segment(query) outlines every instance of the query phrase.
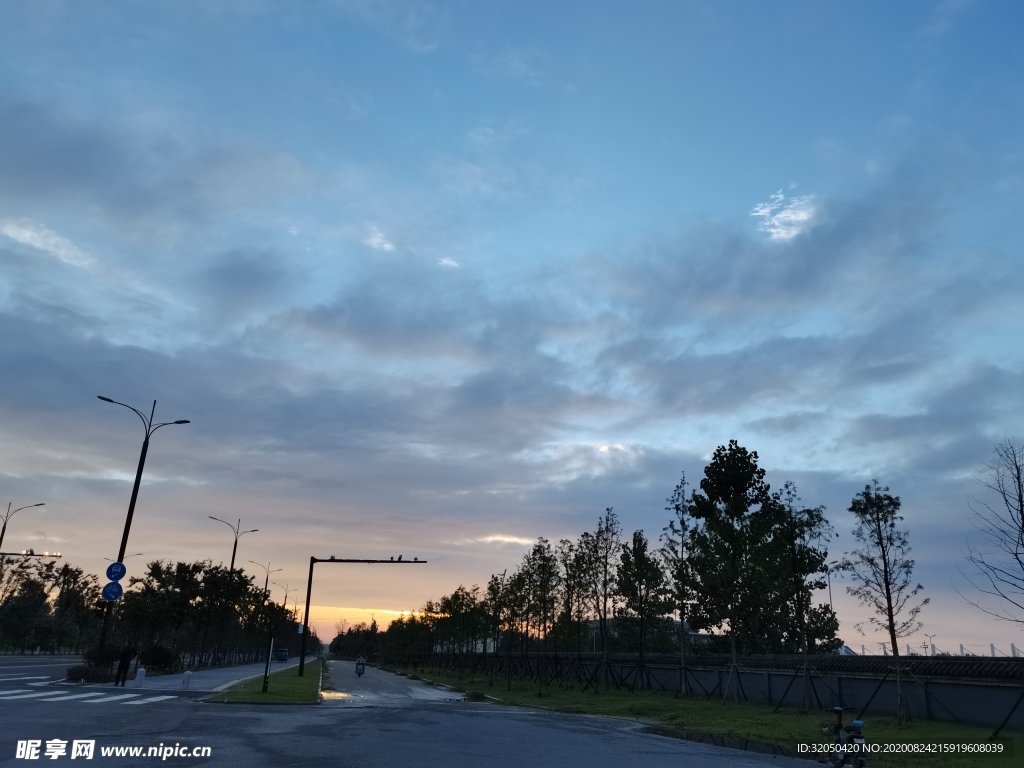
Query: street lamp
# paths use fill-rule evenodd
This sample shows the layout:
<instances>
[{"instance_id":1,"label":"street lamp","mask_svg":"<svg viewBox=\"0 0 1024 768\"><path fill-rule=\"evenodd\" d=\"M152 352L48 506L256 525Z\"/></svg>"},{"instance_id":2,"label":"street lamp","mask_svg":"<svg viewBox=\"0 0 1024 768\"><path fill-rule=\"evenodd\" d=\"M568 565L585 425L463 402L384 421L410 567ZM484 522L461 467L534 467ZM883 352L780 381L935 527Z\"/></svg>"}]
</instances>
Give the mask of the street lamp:
<instances>
[{"instance_id":1,"label":"street lamp","mask_svg":"<svg viewBox=\"0 0 1024 768\"><path fill-rule=\"evenodd\" d=\"M282 603L282 607L287 611L287 601L290 591L296 591L289 589L288 584L282 585L274 581L272 584L281 587L285 592L285 597Z\"/></svg>"},{"instance_id":2,"label":"street lamp","mask_svg":"<svg viewBox=\"0 0 1024 768\"><path fill-rule=\"evenodd\" d=\"M133 556L140 556L144 554L145 553L133 553L135 554L125 555L122 561ZM109 562L117 562L113 560L105 557L101 559L103 559Z\"/></svg>"},{"instance_id":3,"label":"street lamp","mask_svg":"<svg viewBox=\"0 0 1024 768\"><path fill-rule=\"evenodd\" d=\"M238 540L240 536L249 533L258 531L258 529L253 529L239 532L241 522L239 518L237 525L232 525L228 522L212 516L208 516L209 518L223 523L233 530L234 538L234 543L229 571L233 572Z\"/></svg>"},{"instance_id":4,"label":"street lamp","mask_svg":"<svg viewBox=\"0 0 1024 768\"><path fill-rule=\"evenodd\" d=\"M150 438L155 431L163 426L172 425L189 424L190 420L178 420L171 422L153 424L153 416L155 412L156 401L154 401L149 418L145 417L143 413L131 406L103 396L96 396L102 401L123 406L133 411L142 420L145 431L145 437L141 452L136 476L130 501L129 508L118 556L118 562L122 561L125 552L136 503Z\"/></svg>"},{"instance_id":5,"label":"street lamp","mask_svg":"<svg viewBox=\"0 0 1024 768\"><path fill-rule=\"evenodd\" d=\"M270 570L270 565L269 561L264 567L264 565L255 561L250 561L249 562L258 565L264 569L266 573L265 584L264 589L265 597L265 601L266 601L268 594L269 577L270 573L280 572L284 569L278 569Z\"/></svg>"},{"instance_id":6,"label":"street lamp","mask_svg":"<svg viewBox=\"0 0 1024 768\"><path fill-rule=\"evenodd\" d=\"M0 549L1 551L8 520L15 514L21 510L33 507L43 506L45 503L38 503L24 506L11 511L12 502L9 502L7 513L4 515L2 528L0 528Z\"/></svg>"},{"instance_id":7,"label":"street lamp","mask_svg":"<svg viewBox=\"0 0 1024 768\"><path fill-rule=\"evenodd\" d=\"M150 417L146 418L143 413L131 406L104 396L96 396L102 401L126 407L138 415L143 423L145 434L137 470L122 538L118 554L118 562L122 562L125 554L128 538L133 517L150 439L153 433L163 426L172 425L189 424L190 420L181 420L154 424L153 419L155 412L156 401L153 401ZM104 609L100 639L97 648L102 651L104 644L108 626L107 618L110 612L111 602L107 601Z\"/></svg>"},{"instance_id":8,"label":"street lamp","mask_svg":"<svg viewBox=\"0 0 1024 768\"><path fill-rule=\"evenodd\" d=\"M7 557L38 558L61 558L62 556L60 552L52 553L45 552L38 554L31 549L27 549L19 553L9 552L0 552L0 556Z\"/></svg>"},{"instance_id":9,"label":"street lamp","mask_svg":"<svg viewBox=\"0 0 1024 768\"><path fill-rule=\"evenodd\" d=\"M833 566L839 565L839 561L833 561L828 563L826 567L826 572L828 585L829 597L830 610L834 613L831 585L830 574Z\"/></svg>"}]
</instances>

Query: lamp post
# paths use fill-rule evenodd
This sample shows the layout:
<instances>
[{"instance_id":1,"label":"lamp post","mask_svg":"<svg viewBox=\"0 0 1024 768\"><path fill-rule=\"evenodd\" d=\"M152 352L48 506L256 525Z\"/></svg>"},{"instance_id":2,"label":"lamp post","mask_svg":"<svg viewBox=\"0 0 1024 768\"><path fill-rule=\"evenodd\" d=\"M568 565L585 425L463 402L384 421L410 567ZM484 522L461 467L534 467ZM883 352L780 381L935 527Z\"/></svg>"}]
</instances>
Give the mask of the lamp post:
<instances>
[{"instance_id":1,"label":"lamp post","mask_svg":"<svg viewBox=\"0 0 1024 768\"><path fill-rule=\"evenodd\" d=\"M826 572L828 585L830 609L834 614L830 576L831 571L833 566L839 565L839 561L833 561L828 563L826 567Z\"/></svg>"},{"instance_id":2,"label":"lamp post","mask_svg":"<svg viewBox=\"0 0 1024 768\"><path fill-rule=\"evenodd\" d=\"M126 407L135 413L143 423L145 434L123 533L119 549L117 562L122 562L124 558L145 462L148 451L150 438L155 431L164 426L171 425L189 424L190 420L181 420L154 424L153 419L155 412L156 401L154 399L149 418L132 406L116 401L104 396L96 396L102 401ZM108 618L112 602L107 601L104 610L100 637L98 647L98 654L103 649L108 627Z\"/></svg>"},{"instance_id":3,"label":"lamp post","mask_svg":"<svg viewBox=\"0 0 1024 768\"><path fill-rule=\"evenodd\" d=\"M58 559L62 557L61 553L51 553L45 552L38 554L31 549L18 553L12 552L0 552L0 556L9 557L34 558L54 558Z\"/></svg>"},{"instance_id":4,"label":"lamp post","mask_svg":"<svg viewBox=\"0 0 1024 768\"><path fill-rule=\"evenodd\" d=\"M145 553L134 553L129 555L125 555L122 561L133 556L140 556L144 554ZM109 562L117 562L109 558L105 557L101 559L103 559Z\"/></svg>"},{"instance_id":5,"label":"lamp post","mask_svg":"<svg viewBox=\"0 0 1024 768\"><path fill-rule=\"evenodd\" d=\"M270 570L270 565L269 561L266 565L253 561L249 560L248 562L258 565L265 570L266 574L264 590L265 596L266 601L268 593L269 577L270 573L273 573L283 571L283 569L278 569Z\"/></svg>"},{"instance_id":6,"label":"lamp post","mask_svg":"<svg viewBox=\"0 0 1024 768\"><path fill-rule=\"evenodd\" d=\"M45 503L38 503L24 506L11 511L12 502L9 502L7 511L3 519L3 525L0 529L0 551L2 547L8 521L13 515L22 510L33 507L43 506Z\"/></svg>"},{"instance_id":7,"label":"lamp post","mask_svg":"<svg viewBox=\"0 0 1024 768\"><path fill-rule=\"evenodd\" d=\"M298 676L304 676L304 660L307 643L307 637L310 631L309 622L310 604L314 565L318 562L341 563L364 563L373 564L377 563L392 564L426 564L427 560L421 561L416 557L412 561L404 560L400 554L397 559L393 557L388 560L358 559L344 559L333 556L326 558L310 557L310 561L305 608L304 620L301 626L300 656Z\"/></svg>"},{"instance_id":8,"label":"lamp post","mask_svg":"<svg viewBox=\"0 0 1024 768\"><path fill-rule=\"evenodd\" d=\"M272 582L273 585L281 587L285 591L285 595L284 599L282 603L282 607L287 611L287 601L289 593L295 590L289 589L288 584L282 585L276 582Z\"/></svg>"},{"instance_id":9,"label":"lamp post","mask_svg":"<svg viewBox=\"0 0 1024 768\"><path fill-rule=\"evenodd\" d=\"M208 516L209 518L223 523L231 529L234 535L234 541L230 566L229 571L233 572L234 565L237 549L238 540L240 536L249 533L258 531L258 529L253 529L245 531L239 531L241 522L239 518L237 525L232 525L228 522L212 516Z\"/></svg>"}]
</instances>

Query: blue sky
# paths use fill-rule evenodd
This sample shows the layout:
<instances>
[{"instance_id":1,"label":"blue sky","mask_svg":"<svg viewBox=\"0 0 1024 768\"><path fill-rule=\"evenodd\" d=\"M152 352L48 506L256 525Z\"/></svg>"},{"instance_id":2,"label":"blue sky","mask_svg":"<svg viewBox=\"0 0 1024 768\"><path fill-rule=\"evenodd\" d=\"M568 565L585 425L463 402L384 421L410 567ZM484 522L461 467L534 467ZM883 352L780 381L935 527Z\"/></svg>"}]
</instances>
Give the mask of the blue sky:
<instances>
[{"instance_id":1,"label":"blue sky","mask_svg":"<svg viewBox=\"0 0 1024 768\"><path fill-rule=\"evenodd\" d=\"M1024 435L1020 220L1024 189L1021 9L1013 2L555 4L255 0L217 3L4 2L0 33L0 480L10 500L48 504L14 518L8 536L13 547L42 543L97 571L116 550L142 433L127 412L96 401L98 393L194 423L161 431L154 440L129 549L153 558L227 559L231 539L207 514L257 527L239 556L285 568L282 578L299 585L309 554L361 557L414 553L431 560L426 573L326 578L313 595L327 624L335 607L404 610L514 565L535 536L574 538L613 505L629 530L661 531L664 501L684 470L693 484L716 446L734 438L759 454L773 488L794 479L806 503L823 505L849 548L849 499L874 477L900 495L930 607L921 615L941 648L1017 637L956 597L957 565L971 529L965 497L999 439ZM848 643L875 642L851 630L864 614L833 586Z\"/></svg>"}]
</instances>

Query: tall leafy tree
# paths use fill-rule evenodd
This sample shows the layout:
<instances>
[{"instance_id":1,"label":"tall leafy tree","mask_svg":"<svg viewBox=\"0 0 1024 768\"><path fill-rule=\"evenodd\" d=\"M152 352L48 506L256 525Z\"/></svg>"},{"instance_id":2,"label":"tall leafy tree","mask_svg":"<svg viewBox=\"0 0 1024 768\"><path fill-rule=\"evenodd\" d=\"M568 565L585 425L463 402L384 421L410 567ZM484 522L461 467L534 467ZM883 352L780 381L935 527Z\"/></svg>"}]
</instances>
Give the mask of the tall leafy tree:
<instances>
[{"instance_id":1,"label":"tall leafy tree","mask_svg":"<svg viewBox=\"0 0 1024 768\"><path fill-rule=\"evenodd\" d=\"M687 495L687 481L684 473L667 501L666 511L673 513L668 524L663 530L660 539L662 543L660 554L667 568L672 601L679 617L680 671L680 693L688 690L686 675L686 650L688 631L691 625L707 626L704 618L697 615L696 602L696 577L693 571L691 556L692 544L691 540L695 527L695 521L692 515L691 502Z\"/></svg>"},{"instance_id":2,"label":"tall leafy tree","mask_svg":"<svg viewBox=\"0 0 1024 768\"><path fill-rule=\"evenodd\" d=\"M775 583L779 588L781 609L777 650L793 653L799 651L805 655L818 652L832 652L841 647L842 642L835 634L838 630L838 621L830 605L813 605L814 593L825 588L828 551L819 543L831 539L833 531L824 514L824 507L804 507L792 482L786 482L776 499L781 505L783 515L775 537L776 544Z\"/></svg>"},{"instance_id":3,"label":"tall leafy tree","mask_svg":"<svg viewBox=\"0 0 1024 768\"><path fill-rule=\"evenodd\" d=\"M582 655L583 623L588 614L586 596L587 564L585 547L564 538L559 543L556 552L558 558L562 581L561 598L558 621L559 630L569 641L569 646L575 649L578 658Z\"/></svg>"},{"instance_id":4,"label":"tall leafy tree","mask_svg":"<svg viewBox=\"0 0 1024 768\"><path fill-rule=\"evenodd\" d=\"M691 536L692 566L697 579L696 604L710 626L726 629L729 640L734 674L737 663L737 641L749 645L758 641L760 634L768 630L771 608L765 601L765 584L775 577L771 572L771 541L782 519L781 507L771 495L769 486L764 480L765 471L758 466L758 456L733 440L726 446L718 446L700 484L701 492L694 492L691 498L691 515L701 523Z\"/></svg>"},{"instance_id":5,"label":"tall leafy tree","mask_svg":"<svg viewBox=\"0 0 1024 768\"><path fill-rule=\"evenodd\" d=\"M623 608L619 615L635 619L638 625L639 655L639 666L641 673L645 673L644 664L644 650L648 631L654 621L672 610L672 603L664 572L656 555L649 551L648 541L640 529L633 533L631 542L622 548L616 575L617 592L623 597Z\"/></svg>"},{"instance_id":6,"label":"tall leafy tree","mask_svg":"<svg viewBox=\"0 0 1024 768\"><path fill-rule=\"evenodd\" d=\"M899 658L898 639L918 631L923 625L917 618L927 599L917 603L916 598L923 588L921 584L913 585L911 577L915 561L910 558L909 533L896 527L902 521L900 497L889 494L889 487L880 487L876 479L851 500L849 511L855 516L856 524L853 534L861 547L844 557L839 567L856 582L856 586L848 587L847 591L875 613L868 620L855 627L862 632L864 624L874 625L888 634L895 657ZM902 693L901 665L897 662L897 712L900 719L904 717L905 709Z\"/></svg>"}]
</instances>

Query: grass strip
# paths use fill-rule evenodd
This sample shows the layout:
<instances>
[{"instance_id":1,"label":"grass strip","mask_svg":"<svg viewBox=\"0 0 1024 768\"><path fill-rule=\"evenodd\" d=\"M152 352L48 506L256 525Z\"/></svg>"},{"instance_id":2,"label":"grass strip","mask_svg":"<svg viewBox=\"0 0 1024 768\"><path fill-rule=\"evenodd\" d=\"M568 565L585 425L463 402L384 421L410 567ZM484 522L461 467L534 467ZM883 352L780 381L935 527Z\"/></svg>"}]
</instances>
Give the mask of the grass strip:
<instances>
[{"instance_id":1,"label":"grass strip","mask_svg":"<svg viewBox=\"0 0 1024 768\"><path fill-rule=\"evenodd\" d=\"M250 680L233 689L213 697L208 701L228 703L287 704L307 704L318 703L321 666L319 659L306 663L303 677L299 677L296 666L270 674L268 692L263 692L263 676Z\"/></svg>"},{"instance_id":2,"label":"grass strip","mask_svg":"<svg viewBox=\"0 0 1024 768\"><path fill-rule=\"evenodd\" d=\"M470 700L497 699L506 705L537 707L570 713L609 716L640 721L664 728L664 735L691 735L698 741L702 735L724 739L731 746L748 739L780 747L796 757L824 761L825 754L799 753L798 745L826 744L835 738L821 732L821 726L835 720L830 711L801 712L790 708L781 708L775 713L771 705L707 699L703 696L678 697L671 693L643 691L590 690L584 693L579 685L539 685L534 681L507 680L498 676L492 685L489 675L467 673L449 674L431 670L418 670L417 674L425 680L446 685L466 694ZM865 734L869 742L880 745L903 745L986 744L994 728L989 728L925 721L898 724L893 718L872 717L870 711L865 716ZM873 768L997 768L1024 765L1024 733L1003 731L997 741L1005 745L1002 755L974 755L930 753L879 753L871 755L868 764ZM848 724L854 717L847 715L843 721Z\"/></svg>"}]
</instances>

